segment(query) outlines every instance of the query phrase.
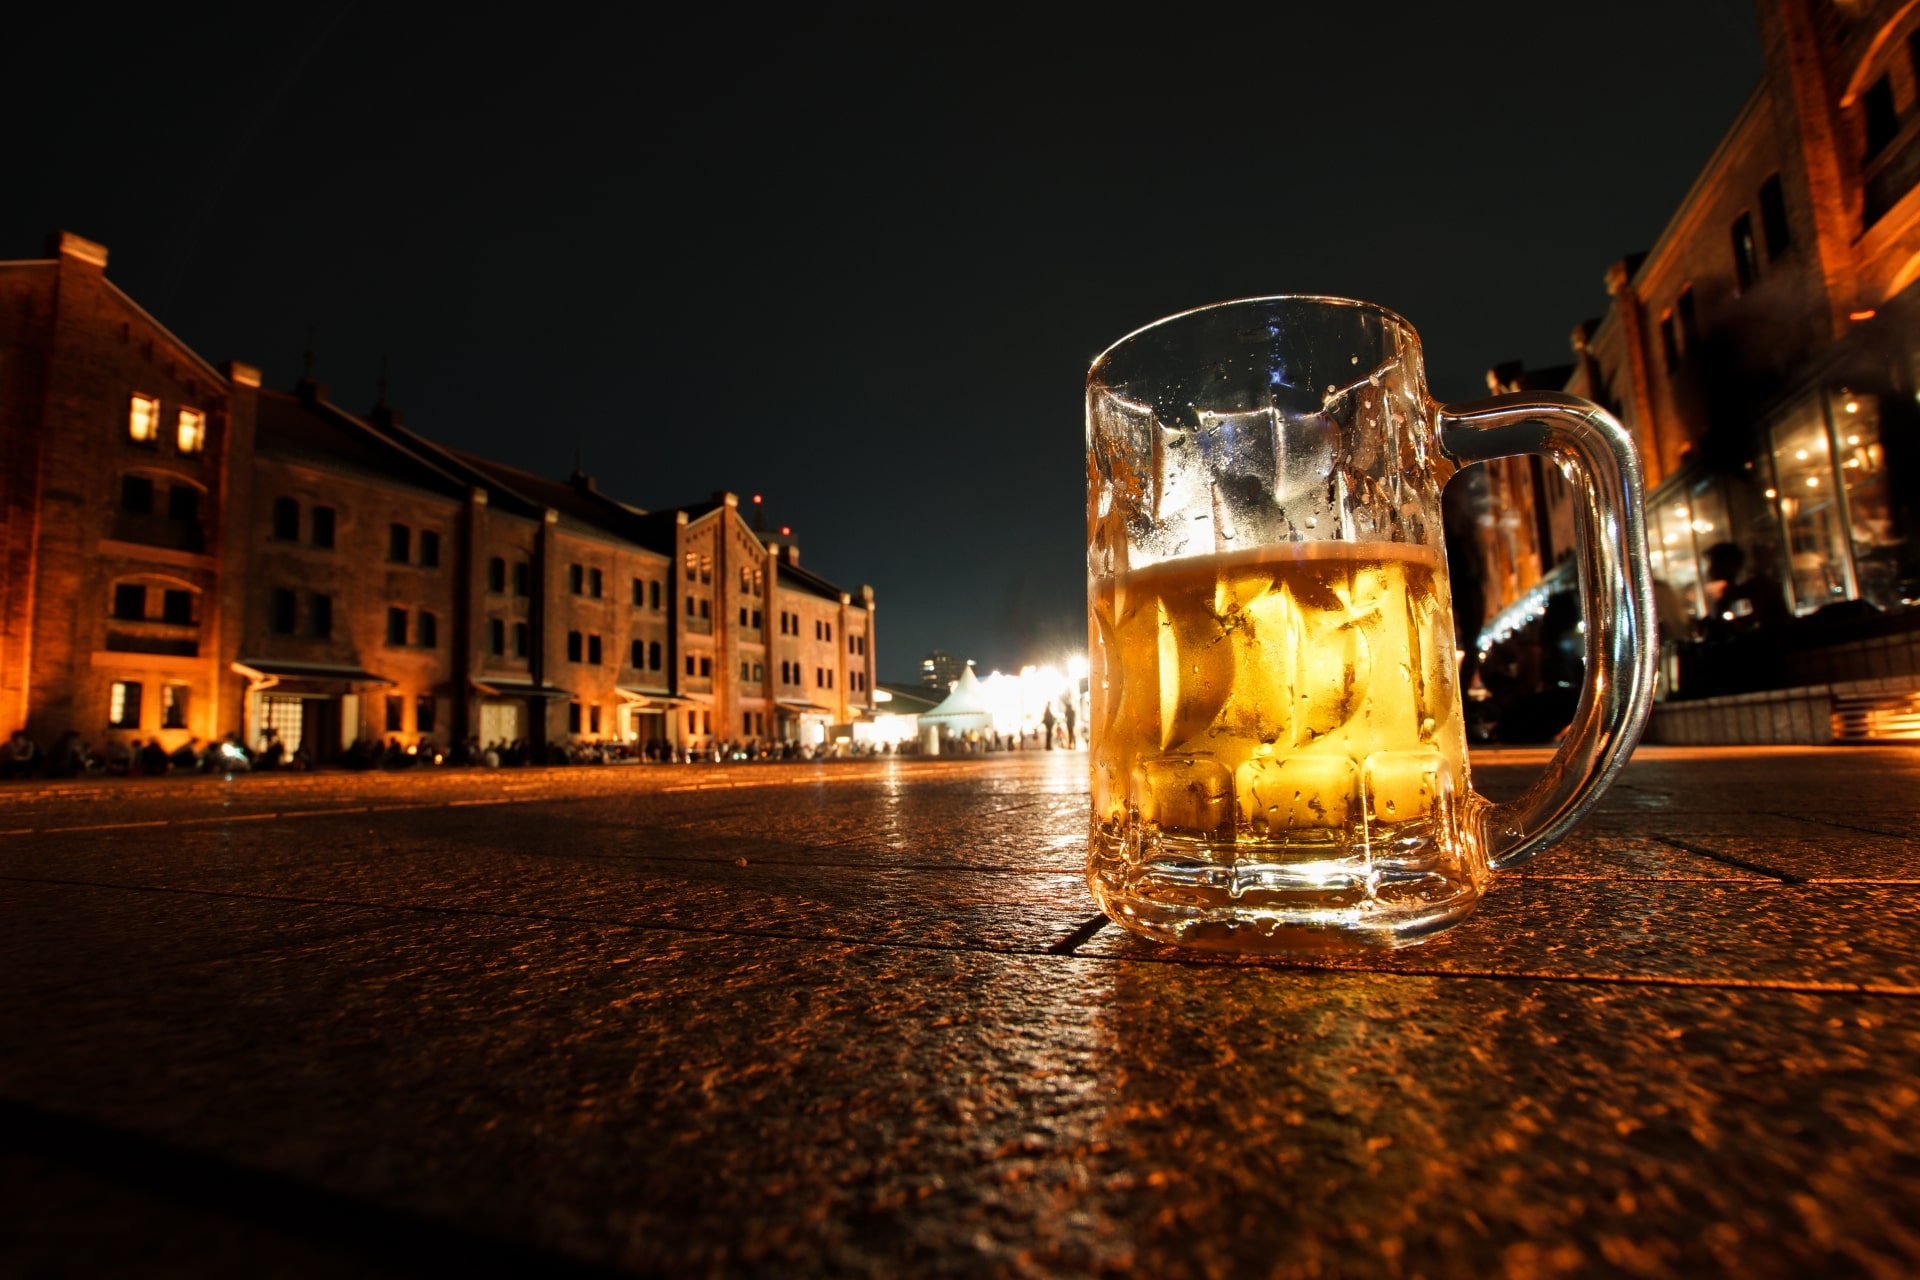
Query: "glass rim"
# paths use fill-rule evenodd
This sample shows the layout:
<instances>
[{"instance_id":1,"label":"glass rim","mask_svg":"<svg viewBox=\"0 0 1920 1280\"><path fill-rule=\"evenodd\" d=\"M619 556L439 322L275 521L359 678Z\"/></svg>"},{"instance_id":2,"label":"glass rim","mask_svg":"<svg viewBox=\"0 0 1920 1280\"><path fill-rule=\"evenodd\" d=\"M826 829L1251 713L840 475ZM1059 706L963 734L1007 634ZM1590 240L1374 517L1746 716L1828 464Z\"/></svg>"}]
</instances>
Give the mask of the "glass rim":
<instances>
[{"instance_id":1,"label":"glass rim","mask_svg":"<svg viewBox=\"0 0 1920 1280\"><path fill-rule=\"evenodd\" d=\"M1320 304L1330 307L1349 307L1371 311L1397 324L1418 343L1417 330L1400 314L1382 305L1364 300L1332 295L1303 293L1298 294L1255 295L1205 304L1168 315L1137 328L1112 343L1100 352L1088 366L1087 380L1090 384L1096 382L1099 370L1118 350L1150 332L1204 313L1264 303L1297 302Z\"/></svg>"}]
</instances>

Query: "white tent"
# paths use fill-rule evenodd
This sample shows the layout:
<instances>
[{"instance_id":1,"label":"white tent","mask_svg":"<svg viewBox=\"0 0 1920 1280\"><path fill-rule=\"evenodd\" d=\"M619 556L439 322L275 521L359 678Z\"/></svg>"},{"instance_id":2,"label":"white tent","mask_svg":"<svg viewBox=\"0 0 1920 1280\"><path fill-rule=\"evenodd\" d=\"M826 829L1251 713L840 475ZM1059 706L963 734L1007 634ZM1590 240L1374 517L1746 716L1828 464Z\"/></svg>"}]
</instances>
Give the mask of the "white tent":
<instances>
[{"instance_id":1,"label":"white tent","mask_svg":"<svg viewBox=\"0 0 1920 1280\"><path fill-rule=\"evenodd\" d=\"M931 710L920 713L917 723L923 732L929 726L936 726L953 734L963 734L972 730L988 730L991 725L991 718L972 668L968 665L947 698Z\"/></svg>"}]
</instances>

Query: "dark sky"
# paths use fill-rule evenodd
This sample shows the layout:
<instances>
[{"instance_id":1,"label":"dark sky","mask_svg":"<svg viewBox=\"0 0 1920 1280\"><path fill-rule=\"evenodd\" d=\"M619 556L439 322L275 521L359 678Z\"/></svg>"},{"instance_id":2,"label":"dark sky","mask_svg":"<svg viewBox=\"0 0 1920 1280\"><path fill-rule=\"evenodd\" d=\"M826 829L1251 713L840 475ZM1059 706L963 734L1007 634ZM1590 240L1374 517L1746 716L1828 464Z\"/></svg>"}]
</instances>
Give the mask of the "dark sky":
<instances>
[{"instance_id":1,"label":"dark sky","mask_svg":"<svg viewBox=\"0 0 1920 1280\"><path fill-rule=\"evenodd\" d=\"M1188 4L1139 27L1108 16L1062 38L949 8L947 28L845 24L768 29L721 5L707 27L546 4L452 22L365 3L309 12L276 5L93 18L48 5L0 50L11 154L0 213L0 257L39 256L49 231L64 227L109 245L111 277L207 357L258 363L275 386L297 379L309 322L316 329L317 375L349 409L371 406L384 353L393 401L429 437L555 475L570 471L577 444L603 489L647 508L757 491L802 542L804 562L845 586L875 585L882 675L907 678L930 647L1004 667L1084 645L1082 380L1088 360L1124 333L1165 314L1229 297L1286 292L1343 293L1392 306L1422 330L1436 395L1478 395L1491 362L1564 363L1572 325L1603 311L1606 264L1651 242L1759 76L1755 19L1742 0L1627 0L1565 5L1518 3L1278 5L1261 24Z\"/></svg>"}]
</instances>

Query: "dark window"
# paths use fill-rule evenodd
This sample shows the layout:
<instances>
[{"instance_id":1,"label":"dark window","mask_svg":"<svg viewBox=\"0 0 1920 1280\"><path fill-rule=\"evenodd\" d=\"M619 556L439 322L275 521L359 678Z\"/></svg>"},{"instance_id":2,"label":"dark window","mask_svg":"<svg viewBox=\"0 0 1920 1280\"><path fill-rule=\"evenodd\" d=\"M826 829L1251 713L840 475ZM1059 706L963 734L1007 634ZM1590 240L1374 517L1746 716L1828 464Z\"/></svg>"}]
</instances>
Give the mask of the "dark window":
<instances>
[{"instance_id":1,"label":"dark window","mask_svg":"<svg viewBox=\"0 0 1920 1280\"><path fill-rule=\"evenodd\" d=\"M587 662L592 665L601 665L603 656L602 645L602 637L596 634L587 636Z\"/></svg>"},{"instance_id":2,"label":"dark window","mask_svg":"<svg viewBox=\"0 0 1920 1280\"><path fill-rule=\"evenodd\" d=\"M1866 158L1871 159L1887 146L1898 133L1899 124L1890 77L1884 73L1867 89L1862 98L1865 117L1866 143Z\"/></svg>"},{"instance_id":3,"label":"dark window","mask_svg":"<svg viewBox=\"0 0 1920 1280\"><path fill-rule=\"evenodd\" d=\"M331 637L333 603L330 595L322 594L315 594L310 597L310 632L313 637L323 639Z\"/></svg>"},{"instance_id":4,"label":"dark window","mask_svg":"<svg viewBox=\"0 0 1920 1280\"><path fill-rule=\"evenodd\" d=\"M704 619L710 618L710 600L702 599L698 602L699 606L699 616Z\"/></svg>"},{"instance_id":5,"label":"dark window","mask_svg":"<svg viewBox=\"0 0 1920 1280\"><path fill-rule=\"evenodd\" d=\"M142 687L138 681L113 682L111 690L109 723L114 727L139 728L140 722Z\"/></svg>"},{"instance_id":6,"label":"dark window","mask_svg":"<svg viewBox=\"0 0 1920 1280\"><path fill-rule=\"evenodd\" d=\"M1676 335L1674 318L1670 312L1661 318L1659 327L1666 372L1670 374L1678 369L1680 362L1680 350Z\"/></svg>"},{"instance_id":7,"label":"dark window","mask_svg":"<svg viewBox=\"0 0 1920 1280\"><path fill-rule=\"evenodd\" d=\"M569 588L572 594L579 595L584 593L585 572L583 566L576 563L569 566Z\"/></svg>"},{"instance_id":8,"label":"dark window","mask_svg":"<svg viewBox=\"0 0 1920 1280\"><path fill-rule=\"evenodd\" d=\"M162 621L178 625L190 625L194 622L193 593L187 590L170 589L163 592Z\"/></svg>"},{"instance_id":9,"label":"dark window","mask_svg":"<svg viewBox=\"0 0 1920 1280\"><path fill-rule=\"evenodd\" d=\"M440 541L439 533L428 530L420 533L420 565L427 567L437 567L439 563Z\"/></svg>"},{"instance_id":10,"label":"dark window","mask_svg":"<svg viewBox=\"0 0 1920 1280\"><path fill-rule=\"evenodd\" d=\"M581 730L581 705L577 702L571 702L569 706L569 731L578 734Z\"/></svg>"},{"instance_id":11,"label":"dark window","mask_svg":"<svg viewBox=\"0 0 1920 1280\"><path fill-rule=\"evenodd\" d=\"M142 476L128 475L122 477L121 494L121 510L135 514L151 514L153 507L154 488L152 479Z\"/></svg>"},{"instance_id":12,"label":"dark window","mask_svg":"<svg viewBox=\"0 0 1920 1280\"><path fill-rule=\"evenodd\" d=\"M408 526L394 522L390 527L389 561L397 563L407 563L411 557L411 532Z\"/></svg>"},{"instance_id":13,"label":"dark window","mask_svg":"<svg viewBox=\"0 0 1920 1280\"><path fill-rule=\"evenodd\" d=\"M518 622L513 625L513 655L517 658L525 658L529 656L530 650L530 629L528 623Z\"/></svg>"},{"instance_id":14,"label":"dark window","mask_svg":"<svg viewBox=\"0 0 1920 1280\"><path fill-rule=\"evenodd\" d=\"M168 514L169 518L181 522L192 523L198 521L200 490L187 485L173 485L169 491Z\"/></svg>"},{"instance_id":15,"label":"dark window","mask_svg":"<svg viewBox=\"0 0 1920 1280\"><path fill-rule=\"evenodd\" d=\"M648 583L649 607L656 612L661 608L661 584L657 581Z\"/></svg>"},{"instance_id":16,"label":"dark window","mask_svg":"<svg viewBox=\"0 0 1920 1280\"><path fill-rule=\"evenodd\" d=\"M506 626L503 620L492 618L489 622L489 650L492 655L499 656L504 656L506 651Z\"/></svg>"},{"instance_id":17,"label":"dark window","mask_svg":"<svg viewBox=\"0 0 1920 1280\"><path fill-rule=\"evenodd\" d=\"M826 623L824 626L824 640L831 642L833 635L833 629L831 623Z\"/></svg>"},{"instance_id":18,"label":"dark window","mask_svg":"<svg viewBox=\"0 0 1920 1280\"><path fill-rule=\"evenodd\" d=\"M296 499L281 497L273 501L272 537L282 540L297 540L299 536L299 505Z\"/></svg>"},{"instance_id":19,"label":"dark window","mask_svg":"<svg viewBox=\"0 0 1920 1280\"><path fill-rule=\"evenodd\" d=\"M662 670L662 646L658 641L649 643L649 656L648 669L655 671Z\"/></svg>"},{"instance_id":20,"label":"dark window","mask_svg":"<svg viewBox=\"0 0 1920 1280\"><path fill-rule=\"evenodd\" d=\"M712 661L710 657L702 656L699 661L699 674L703 677L710 678L712 673Z\"/></svg>"},{"instance_id":21,"label":"dark window","mask_svg":"<svg viewBox=\"0 0 1920 1280\"><path fill-rule=\"evenodd\" d=\"M1743 291L1751 287L1758 274L1758 248L1756 243L1751 214L1744 213L1734 222L1732 230L1732 243L1734 262L1739 288Z\"/></svg>"},{"instance_id":22,"label":"dark window","mask_svg":"<svg viewBox=\"0 0 1920 1280\"><path fill-rule=\"evenodd\" d=\"M126 620L141 620L145 618L146 600L146 588L140 584L122 584L115 585L113 593L112 616L117 619Z\"/></svg>"},{"instance_id":23,"label":"dark window","mask_svg":"<svg viewBox=\"0 0 1920 1280\"><path fill-rule=\"evenodd\" d=\"M690 677L696 674L696 659L690 654L685 657L686 674Z\"/></svg>"},{"instance_id":24,"label":"dark window","mask_svg":"<svg viewBox=\"0 0 1920 1280\"><path fill-rule=\"evenodd\" d=\"M756 609L752 611L751 620L751 627L756 630L760 629L762 625L762 616L761 611Z\"/></svg>"},{"instance_id":25,"label":"dark window","mask_svg":"<svg viewBox=\"0 0 1920 1280\"><path fill-rule=\"evenodd\" d=\"M739 624L743 629L748 625L748 610L744 606L738 609Z\"/></svg>"},{"instance_id":26,"label":"dark window","mask_svg":"<svg viewBox=\"0 0 1920 1280\"><path fill-rule=\"evenodd\" d=\"M753 730L753 717L751 712L743 712L743 734L751 737Z\"/></svg>"},{"instance_id":27,"label":"dark window","mask_svg":"<svg viewBox=\"0 0 1920 1280\"><path fill-rule=\"evenodd\" d=\"M318 548L332 549L335 545L335 510L328 506L315 506L311 512L311 535L312 545Z\"/></svg>"},{"instance_id":28,"label":"dark window","mask_svg":"<svg viewBox=\"0 0 1920 1280\"><path fill-rule=\"evenodd\" d=\"M741 679L744 683L750 679L750 663L743 660L741 663Z\"/></svg>"},{"instance_id":29,"label":"dark window","mask_svg":"<svg viewBox=\"0 0 1920 1280\"><path fill-rule=\"evenodd\" d=\"M525 562L516 562L513 567L513 594L517 597L527 597L530 593L530 565Z\"/></svg>"},{"instance_id":30,"label":"dark window","mask_svg":"<svg viewBox=\"0 0 1920 1280\"><path fill-rule=\"evenodd\" d=\"M599 734L601 727L601 707L598 703L590 704L588 709L589 719L589 732Z\"/></svg>"},{"instance_id":31,"label":"dark window","mask_svg":"<svg viewBox=\"0 0 1920 1280\"><path fill-rule=\"evenodd\" d=\"M389 607L387 614L386 643L392 646L404 646L407 641L408 614L406 610L398 607Z\"/></svg>"},{"instance_id":32,"label":"dark window","mask_svg":"<svg viewBox=\"0 0 1920 1280\"><path fill-rule=\"evenodd\" d=\"M686 612L689 617L697 616L696 602L694 597L688 596L686 599Z\"/></svg>"},{"instance_id":33,"label":"dark window","mask_svg":"<svg viewBox=\"0 0 1920 1280\"><path fill-rule=\"evenodd\" d=\"M405 700L403 695L394 694L386 696L385 727L388 732L398 732L403 729Z\"/></svg>"},{"instance_id":34,"label":"dark window","mask_svg":"<svg viewBox=\"0 0 1920 1280\"><path fill-rule=\"evenodd\" d=\"M293 590L286 588L275 588L271 590L269 626L272 631L279 634L290 634L294 631L296 620L296 598Z\"/></svg>"},{"instance_id":35,"label":"dark window","mask_svg":"<svg viewBox=\"0 0 1920 1280\"><path fill-rule=\"evenodd\" d=\"M588 594L594 598L603 598L604 590L604 582L602 569L597 568L589 569Z\"/></svg>"},{"instance_id":36,"label":"dark window","mask_svg":"<svg viewBox=\"0 0 1920 1280\"><path fill-rule=\"evenodd\" d=\"M1776 174L1769 177L1761 186L1759 196L1763 233L1769 262L1777 260L1791 246L1791 237L1780 176Z\"/></svg>"},{"instance_id":37,"label":"dark window","mask_svg":"<svg viewBox=\"0 0 1920 1280\"><path fill-rule=\"evenodd\" d=\"M436 702L431 696L421 696L416 699L415 708L415 727L418 733L426 734L434 731L436 719Z\"/></svg>"},{"instance_id":38,"label":"dark window","mask_svg":"<svg viewBox=\"0 0 1920 1280\"><path fill-rule=\"evenodd\" d=\"M1677 312L1683 353L1694 351L1699 338L1698 322L1693 291L1690 284L1682 288L1677 301Z\"/></svg>"},{"instance_id":39,"label":"dark window","mask_svg":"<svg viewBox=\"0 0 1920 1280\"><path fill-rule=\"evenodd\" d=\"M437 616L431 612L421 611L418 616L418 630L417 643L421 648L437 648Z\"/></svg>"},{"instance_id":40,"label":"dark window","mask_svg":"<svg viewBox=\"0 0 1920 1280\"><path fill-rule=\"evenodd\" d=\"M752 670L752 678L754 682L759 683L764 682L764 668L762 664L754 663Z\"/></svg>"},{"instance_id":41,"label":"dark window","mask_svg":"<svg viewBox=\"0 0 1920 1280\"><path fill-rule=\"evenodd\" d=\"M504 593L506 585L506 563L503 558L493 557L488 561L487 586L489 591L497 593Z\"/></svg>"},{"instance_id":42,"label":"dark window","mask_svg":"<svg viewBox=\"0 0 1920 1280\"><path fill-rule=\"evenodd\" d=\"M645 585L642 579L634 578L631 582L631 602L634 607L642 607L645 602Z\"/></svg>"},{"instance_id":43,"label":"dark window","mask_svg":"<svg viewBox=\"0 0 1920 1280\"><path fill-rule=\"evenodd\" d=\"M182 729L187 727L187 715L189 686L175 684L163 685L162 694L162 728L171 729Z\"/></svg>"},{"instance_id":44,"label":"dark window","mask_svg":"<svg viewBox=\"0 0 1920 1280\"><path fill-rule=\"evenodd\" d=\"M644 669L645 646L642 640L633 640L630 645L630 653L629 666L634 669Z\"/></svg>"},{"instance_id":45,"label":"dark window","mask_svg":"<svg viewBox=\"0 0 1920 1280\"><path fill-rule=\"evenodd\" d=\"M821 639L822 624L820 620L816 619L815 626L815 633L816 641Z\"/></svg>"},{"instance_id":46,"label":"dark window","mask_svg":"<svg viewBox=\"0 0 1920 1280\"><path fill-rule=\"evenodd\" d=\"M582 661L583 645L583 634L577 631L570 631L567 636L566 651L568 661L577 663Z\"/></svg>"}]
</instances>

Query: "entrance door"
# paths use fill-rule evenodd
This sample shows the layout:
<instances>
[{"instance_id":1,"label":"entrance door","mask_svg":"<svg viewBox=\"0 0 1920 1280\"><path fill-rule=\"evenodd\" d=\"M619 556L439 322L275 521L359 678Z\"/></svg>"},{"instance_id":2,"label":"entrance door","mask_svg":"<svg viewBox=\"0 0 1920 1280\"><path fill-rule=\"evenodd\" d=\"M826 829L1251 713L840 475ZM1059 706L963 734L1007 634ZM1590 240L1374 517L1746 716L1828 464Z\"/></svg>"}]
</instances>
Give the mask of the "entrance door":
<instances>
[{"instance_id":1,"label":"entrance door","mask_svg":"<svg viewBox=\"0 0 1920 1280\"><path fill-rule=\"evenodd\" d=\"M509 743L526 737L526 709L524 703L517 702L483 702L480 709L480 739L483 747L498 742Z\"/></svg>"}]
</instances>

